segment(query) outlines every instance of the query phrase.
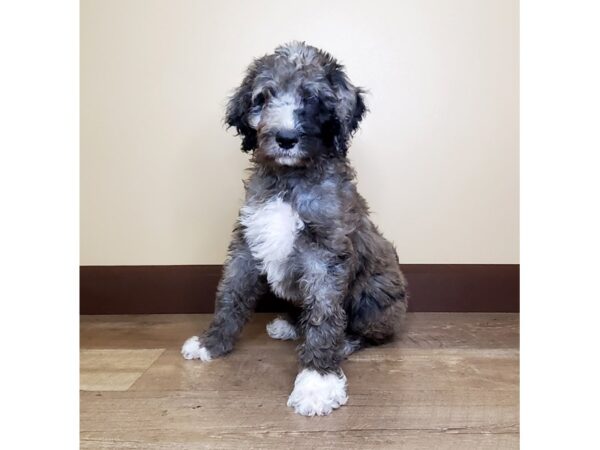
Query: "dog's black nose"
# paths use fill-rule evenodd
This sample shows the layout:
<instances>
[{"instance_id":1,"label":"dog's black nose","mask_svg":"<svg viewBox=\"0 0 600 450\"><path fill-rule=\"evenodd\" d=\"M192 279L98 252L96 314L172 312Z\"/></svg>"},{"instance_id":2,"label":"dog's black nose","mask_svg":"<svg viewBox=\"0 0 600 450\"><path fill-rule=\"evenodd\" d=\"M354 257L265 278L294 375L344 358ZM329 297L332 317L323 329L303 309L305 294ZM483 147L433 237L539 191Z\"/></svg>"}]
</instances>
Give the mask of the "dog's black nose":
<instances>
[{"instance_id":1,"label":"dog's black nose","mask_svg":"<svg viewBox=\"0 0 600 450\"><path fill-rule=\"evenodd\" d=\"M276 135L276 141L281 148L288 149L292 148L298 141L298 133L293 130L280 130Z\"/></svg>"}]
</instances>

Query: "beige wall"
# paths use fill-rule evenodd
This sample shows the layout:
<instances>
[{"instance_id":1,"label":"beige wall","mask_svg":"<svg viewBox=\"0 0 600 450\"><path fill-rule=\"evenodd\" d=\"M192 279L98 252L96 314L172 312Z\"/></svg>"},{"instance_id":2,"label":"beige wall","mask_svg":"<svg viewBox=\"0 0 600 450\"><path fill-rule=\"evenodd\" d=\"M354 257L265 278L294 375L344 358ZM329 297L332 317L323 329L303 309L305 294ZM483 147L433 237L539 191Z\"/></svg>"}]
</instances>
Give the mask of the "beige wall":
<instances>
[{"instance_id":1,"label":"beige wall","mask_svg":"<svg viewBox=\"0 0 600 450\"><path fill-rule=\"evenodd\" d=\"M285 0L219 1L82 0L81 9L81 263L85 265L212 264L223 262L231 228L243 196L241 179L248 162L232 132L226 132L221 122L226 97L241 79L244 68L255 57L271 51L279 44L296 38L326 49L345 63L352 81L371 90L367 100L371 110L349 153L358 172L360 190L372 207L374 220L397 247L402 263L518 263L518 6L516 0L463 0L361 1Z\"/></svg>"}]
</instances>

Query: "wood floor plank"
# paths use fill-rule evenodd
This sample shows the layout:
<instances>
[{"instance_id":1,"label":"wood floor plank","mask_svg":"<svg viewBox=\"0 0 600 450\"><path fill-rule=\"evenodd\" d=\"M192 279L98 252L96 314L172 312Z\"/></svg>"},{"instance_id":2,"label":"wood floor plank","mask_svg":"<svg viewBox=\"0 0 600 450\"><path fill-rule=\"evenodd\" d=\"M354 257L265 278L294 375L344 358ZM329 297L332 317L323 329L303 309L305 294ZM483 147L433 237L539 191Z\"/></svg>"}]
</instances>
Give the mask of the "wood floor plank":
<instances>
[{"instance_id":1,"label":"wood floor plank","mask_svg":"<svg viewBox=\"0 0 600 450\"><path fill-rule=\"evenodd\" d=\"M437 351L411 351L406 349L398 355L389 354L385 359L377 360L375 355L356 355L343 363L342 367L347 376L351 392L360 386L374 390L381 386L397 386L409 384L415 388L458 388L465 385L472 390L503 389L518 389L518 351L457 351L453 350ZM183 360L178 351L168 350L131 386L135 390L194 390L217 387L223 390L245 390L250 389L271 392L286 392L290 390L298 369L293 347L287 352L277 351L261 354L237 352L226 358L205 363Z\"/></svg>"},{"instance_id":2,"label":"wood floor plank","mask_svg":"<svg viewBox=\"0 0 600 450\"><path fill-rule=\"evenodd\" d=\"M178 354L181 341L208 323L210 316L123 316L81 317L81 346L98 352L100 358L86 362L88 369L101 370L108 364L101 359L108 349L130 348L139 349L165 348L126 390L107 392L81 392L81 448L182 449L209 448L313 448L499 449L519 448L519 377L518 314L410 314L407 331L401 341L357 352L342 364L348 379L349 403L328 417L308 418L296 415L285 405L297 370L295 348L297 343L271 340L263 328L274 315L257 315L249 325L234 352L224 358L205 363L185 360ZM139 369L143 366L132 360L129 366ZM128 369L114 364L114 369Z\"/></svg>"},{"instance_id":3,"label":"wood floor plank","mask_svg":"<svg viewBox=\"0 0 600 450\"><path fill-rule=\"evenodd\" d=\"M165 349L81 349L80 354L80 389L86 391L123 391L129 389L133 384L159 357Z\"/></svg>"},{"instance_id":4,"label":"wood floor plank","mask_svg":"<svg viewBox=\"0 0 600 450\"><path fill-rule=\"evenodd\" d=\"M511 313L408 313L404 333L394 345L402 347L441 348L517 348L519 344L519 315ZM206 329L212 315L204 314L172 315L156 314L158 315L81 316L80 344L82 348L178 348L187 337L198 334L202 330ZM244 330L240 344L260 342L270 342L266 336L265 325L277 315L263 313L255 314Z\"/></svg>"},{"instance_id":5,"label":"wood floor plank","mask_svg":"<svg viewBox=\"0 0 600 450\"><path fill-rule=\"evenodd\" d=\"M390 396L390 392L382 392L380 396L354 395L348 405L329 417L309 418L298 416L285 407L286 395L267 395L259 393L219 392L194 393L184 392L135 392L103 394L103 398L86 396L82 401L88 405L82 412L82 439L94 442L128 442L136 449L132 441L162 443L153 448L181 448L205 445L220 448L235 448L235 442L242 448L261 448L269 442L277 449L277 442L299 448L310 445L319 448L357 448L360 442L369 442L373 447L414 443L409 448L459 448L467 443L482 445L485 440L472 435L497 436L500 443L505 435L516 435L518 431L518 417L514 403L517 397L514 392L424 391L405 390ZM88 421L105 423L107 428L89 428ZM490 448L494 447L465 446L461 448ZM452 445L443 446L444 441Z\"/></svg>"},{"instance_id":6,"label":"wood floor plank","mask_svg":"<svg viewBox=\"0 0 600 450\"><path fill-rule=\"evenodd\" d=\"M143 440L117 439L98 439L87 437L82 437L80 448L85 449L146 449L150 450L193 449L348 449L370 450L375 449L440 450L510 450L519 448L519 436L515 433L496 434L482 433L464 433L439 431L385 430L370 431L354 430L346 430L334 432L301 432L291 431L282 433L267 431L254 432L242 431L234 433L204 434L192 434L189 440L175 439L167 441L162 439L162 433L156 431L149 433Z\"/></svg>"},{"instance_id":7,"label":"wood floor plank","mask_svg":"<svg viewBox=\"0 0 600 450\"><path fill-rule=\"evenodd\" d=\"M399 390L352 394L349 404L328 417L310 418L299 416L285 406L287 394L245 393L238 391L213 391L193 393L163 391L151 393L143 392L110 392L97 396L92 393L82 393L82 401L87 405L82 410L82 428L92 433L114 432L141 433L158 428L164 429L165 433L198 432L206 433L229 432L246 429L278 432L293 431L341 431L349 429L374 430L387 429L412 430L424 430L502 433L517 431L518 413L514 407L517 396L515 392L500 391L472 392L466 390L448 391ZM88 428L94 420L97 428Z\"/></svg>"}]
</instances>

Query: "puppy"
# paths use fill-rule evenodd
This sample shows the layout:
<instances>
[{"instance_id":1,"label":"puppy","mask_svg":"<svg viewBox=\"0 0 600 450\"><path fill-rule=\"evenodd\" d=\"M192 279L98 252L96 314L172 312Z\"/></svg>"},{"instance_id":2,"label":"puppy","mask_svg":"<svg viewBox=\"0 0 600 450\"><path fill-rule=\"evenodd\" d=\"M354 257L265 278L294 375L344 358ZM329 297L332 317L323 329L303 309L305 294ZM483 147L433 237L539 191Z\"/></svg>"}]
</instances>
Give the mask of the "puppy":
<instances>
[{"instance_id":1,"label":"puppy","mask_svg":"<svg viewBox=\"0 0 600 450\"><path fill-rule=\"evenodd\" d=\"M287 404L301 415L326 415L347 402L346 378L339 365L345 357L364 346L388 342L398 333L407 307L406 285L393 245L384 238L370 219L366 202L357 192L354 172L346 157L350 139L366 113L363 92L349 81L342 66L328 53L302 43L294 42L277 48L274 53L255 60L227 106L226 123L242 137L242 151L252 153L253 168L245 184L246 198L235 226L222 278L218 288L214 318L206 333L187 339L181 353L187 359L211 360L229 353L261 295L270 289L276 296L297 306L299 313L286 319L278 318L267 326L268 335L277 339L303 339L297 350L300 369Z\"/></svg>"}]
</instances>

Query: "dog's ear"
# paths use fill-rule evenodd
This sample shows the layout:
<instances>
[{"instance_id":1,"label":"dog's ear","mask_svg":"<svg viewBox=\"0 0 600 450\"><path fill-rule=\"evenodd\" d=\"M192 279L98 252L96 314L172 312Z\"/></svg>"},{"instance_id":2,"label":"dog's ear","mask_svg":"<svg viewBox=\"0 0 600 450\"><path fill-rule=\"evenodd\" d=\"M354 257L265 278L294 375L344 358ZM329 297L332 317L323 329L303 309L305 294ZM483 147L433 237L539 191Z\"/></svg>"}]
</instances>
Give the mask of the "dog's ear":
<instances>
[{"instance_id":1,"label":"dog's ear","mask_svg":"<svg viewBox=\"0 0 600 450\"><path fill-rule=\"evenodd\" d=\"M328 78L335 94L336 100L335 112L339 123L338 132L335 141L336 149L341 153L345 155L351 138L358 128L361 121L367 112L367 108L364 101L364 90L353 85L349 80L344 71L342 66L335 63L328 74Z\"/></svg>"},{"instance_id":2,"label":"dog's ear","mask_svg":"<svg viewBox=\"0 0 600 450\"><path fill-rule=\"evenodd\" d=\"M252 106L252 94L254 81L260 61L256 60L251 66L241 85L235 91L233 95L229 99L226 110L225 122L228 127L234 127L239 135L243 138L241 147L242 151L247 152L253 150L257 147L257 131L248 123L248 115Z\"/></svg>"}]
</instances>

